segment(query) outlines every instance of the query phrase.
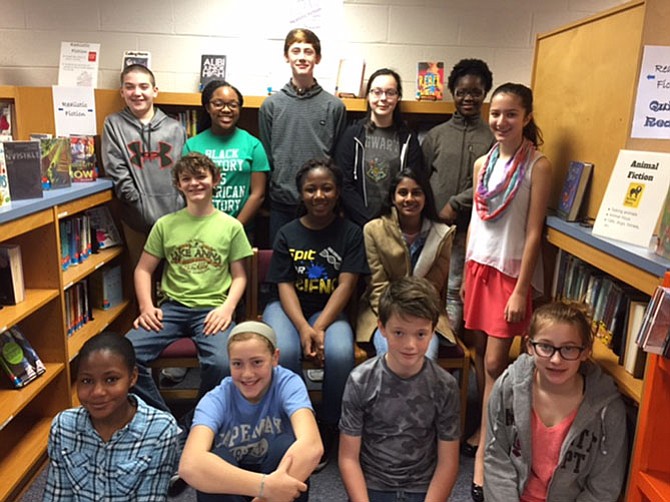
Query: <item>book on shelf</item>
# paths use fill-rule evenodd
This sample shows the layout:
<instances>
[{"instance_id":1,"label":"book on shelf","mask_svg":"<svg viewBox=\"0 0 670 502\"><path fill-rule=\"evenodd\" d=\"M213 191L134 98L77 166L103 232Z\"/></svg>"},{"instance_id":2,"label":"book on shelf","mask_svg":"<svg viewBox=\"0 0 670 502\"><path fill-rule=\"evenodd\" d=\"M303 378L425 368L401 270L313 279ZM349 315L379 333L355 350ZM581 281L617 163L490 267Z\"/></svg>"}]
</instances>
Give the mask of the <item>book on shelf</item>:
<instances>
[{"instance_id":1,"label":"book on shelf","mask_svg":"<svg viewBox=\"0 0 670 502\"><path fill-rule=\"evenodd\" d=\"M579 213L591 175L593 164L587 162L571 161L568 171L561 193L557 210L557 216L567 221L577 221Z\"/></svg>"},{"instance_id":2,"label":"book on shelf","mask_svg":"<svg viewBox=\"0 0 670 502\"><path fill-rule=\"evenodd\" d=\"M25 288L22 262L20 246L15 244L4 244L0 246L0 304L7 305L15 305L25 300Z\"/></svg>"},{"instance_id":3,"label":"book on shelf","mask_svg":"<svg viewBox=\"0 0 670 502\"><path fill-rule=\"evenodd\" d=\"M43 197L41 178L41 160L40 143L36 141L10 141L8 142L3 142L6 166L8 175L11 200L15 201Z\"/></svg>"},{"instance_id":4,"label":"book on shelf","mask_svg":"<svg viewBox=\"0 0 670 502\"><path fill-rule=\"evenodd\" d=\"M200 78L199 91L201 92L208 83L215 80L225 80L226 74L226 55L213 55L201 55Z\"/></svg>"},{"instance_id":5,"label":"book on shelf","mask_svg":"<svg viewBox=\"0 0 670 502\"><path fill-rule=\"evenodd\" d=\"M351 97L353 98L362 96L363 90L363 83L365 68L365 61L361 58L347 58L340 59L338 69L335 91L335 96L340 97Z\"/></svg>"},{"instance_id":6,"label":"book on shelf","mask_svg":"<svg viewBox=\"0 0 670 502\"><path fill-rule=\"evenodd\" d=\"M11 141L13 138L13 133L12 126L13 120L14 106L12 102L6 101L0 101L0 141Z\"/></svg>"},{"instance_id":7,"label":"book on shelf","mask_svg":"<svg viewBox=\"0 0 670 502\"><path fill-rule=\"evenodd\" d=\"M16 325L0 334L0 364L8 377L15 388L21 388L45 372L46 368L35 351L20 331Z\"/></svg>"},{"instance_id":8,"label":"book on shelf","mask_svg":"<svg viewBox=\"0 0 670 502\"><path fill-rule=\"evenodd\" d=\"M10 193L8 175L5 160L3 143L0 140L0 207L6 206L10 204L11 200L11 195Z\"/></svg>"},{"instance_id":9,"label":"book on shelf","mask_svg":"<svg viewBox=\"0 0 670 502\"><path fill-rule=\"evenodd\" d=\"M65 311L67 332L69 336L93 319L92 313L90 307L88 288L88 280L86 279L74 284L65 291L65 301L66 307Z\"/></svg>"},{"instance_id":10,"label":"book on shelf","mask_svg":"<svg viewBox=\"0 0 670 502\"><path fill-rule=\"evenodd\" d=\"M670 184L670 153L624 150L620 150L593 227L593 234L648 248Z\"/></svg>"},{"instance_id":11,"label":"book on shelf","mask_svg":"<svg viewBox=\"0 0 670 502\"><path fill-rule=\"evenodd\" d=\"M86 211L86 214L90 219L91 236L95 236L94 240L98 249L106 249L110 247L121 245L123 241L112 217L110 209L106 206L97 206Z\"/></svg>"},{"instance_id":12,"label":"book on shelf","mask_svg":"<svg viewBox=\"0 0 670 502\"><path fill-rule=\"evenodd\" d=\"M44 139L40 140L41 160L41 177L42 185L45 190L62 188L71 186L70 167L72 163L70 144L69 138L57 137L59 138Z\"/></svg>"},{"instance_id":13,"label":"book on shelf","mask_svg":"<svg viewBox=\"0 0 670 502\"><path fill-rule=\"evenodd\" d=\"M91 182L96 180L98 176L95 147L95 137L87 135L70 136L70 146L72 163L71 166L71 177L73 182Z\"/></svg>"},{"instance_id":14,"label":"book on shelf","mask_svg":"<svg viewBox=\"0 0 670 502\"><path fill-rule=\"evenodd\" d=\"M670 260L670 190L666 196L666 198L661 218L659 229L658 239L655 251L656 254Z\"/></svg>"},{"instance_id":15,"label":"book on shelf","mask_svg":"<svg viewBox=\"0 0 670 502\"><path fill-rule=\"evenodd\" d=\"M619 356L620 361L623 359L623 368L636 378L642 378L644 375L644 367L646 360L646 354L637 343L636 337L642 327L644 320L644 315L649 302L642 300L632 300L628 309L628 322L626 328L626 336L624 343L623 357Z\"/></svg>"},{"instance_id":16,"label":"book on shelf","mask_svg":"<svg viewBox=\"0 0 670 502\"><path fill-rule=\"evenodd\" d=\"M657 354L661 355L665 357L670 357L670 288L666 287L658 286L651 301L649 309L647 310L639 338L638 343L645 352Z\"/></svg>"},{"instance_id":17,"label":"book on shelf","mask_svg":"<svg viewBox=\"0 0 670 502\"><path fill-rule=\"evenodd\" d=\"M101 268L93 273L89 278L89 288L92 305L96 308L103 310L107 310L120 304L123 300L122 274L120 265L115 265Z\"/></svg>"},{"instance_id":18,"label":"book on shelf","mask_svg":"<svg viewBox=\"0 0 670 502\"><path fill-rule=\"evenodd\" d=\"M151 53L147 51L124 51L122 59L122 63L121 70L125 69L126 67L134 64L138 64L150 69L151 67Z\"/></svg>"},{"instance_id":19,"label":"book on shelf","mask_svg":"<svg viewBox=\"0 0 670 502\"><path fill-rule=\"evenodd\" d=\"M441 101L444 97L444 62L419 62L417 72L417 100L423 99Z\"/></svg>"}]
</instances>

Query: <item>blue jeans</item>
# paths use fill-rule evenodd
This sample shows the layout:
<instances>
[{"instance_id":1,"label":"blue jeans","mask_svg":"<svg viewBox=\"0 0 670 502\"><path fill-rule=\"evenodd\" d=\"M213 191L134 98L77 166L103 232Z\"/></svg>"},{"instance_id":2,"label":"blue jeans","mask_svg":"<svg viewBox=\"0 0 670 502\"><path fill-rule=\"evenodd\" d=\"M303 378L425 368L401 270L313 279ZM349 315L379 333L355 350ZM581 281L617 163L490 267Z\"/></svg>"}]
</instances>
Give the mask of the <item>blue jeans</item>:
<instances>
[{"instance_id":1,"label":"blue jeans","mask_svg":"<svg viewBox=\"0 0 670 502\"><path fill-rule=\"evenodd\" d=\"M294 439L286 435L276 436L271 442L266 442L268 446L268 450L264 458L260 464L246 464L238 462L228 447L224 446L219 448L215 448L212 452L223 459L230 464L248 471L270 474L276 470L278 465L288 449L293 443ZM197 502L244 502L251 501L253 497L237 495L215 494L210 494L197 491ZM298 502L308 502L309 480L307 480L308 490L304 492L295 500Z\"/></svg>"},{"instance_id":2,"label":"blue jeans","mask_svg":"<svg viewBox=\"0 0 670 502\"><path fill-rule=\"evenodd\" d=\"M297 205L288 205L271 201L270 204L269 233L269 247L272 248L278 231L284 225L294 220L297 216Z\"/></svg>"},{"instance_id":3,"label":"blue jeans","mask_svg":"<svg viewBox=\"0 0 670 502\"><path fill-rule=\"evenodd\" d=\"M322 405L318 417L322 422L334 425L338 423L340 415L342 398L347 378L354 366L354 339L353 330L343 314L326 329L325 335L324 348L325 355ZM279 363L302 377L303 373L301 363L302 347L299 333L282 308L280 301L273 301L263 311L263 320L273 328L277 336L280 353ZM315 323L321 312L317 312L306 320L311 326Z\"/></svg>"},{"instance_id":4,"label":"blue jeans","mask_svg":"<svg viewBox=\"0 0 670 502\"><path fill-rule=\"evenodd\" d=\"M383 337L378 327L374 332L372 341L376 351L376 355L380 356L388 352L388 344L386 338ZM437 362L439 349L439 334L434 333L425 356Z\"/></svg>"},{"instance_id":5,"label":"blue jeans","mask_svg":"<svg viewBox=\"0 0 670 502\"><path fill-rule=\"evenodd\" d=\"M381 491L368 489L369 502L424 502L427 493L406 492L402 490L394 491Z\"/></svg>"},{"instance_id":6,"label":"blue jeans","mask_svg":"<svg viewBox=\"0 0 670 502\"><path fill-rule=\"evenodd\" d=\"M203 332L204 321L211 308L190 308L174 301L167 301L161 305L163 329L158 332L148 331L142 328L131 330L126 336L134 345L139 373L137 382L133 391L148 404L162 410L170 411L151 376L149 364L158 358L163 349L180 338L190 337L196 344L200 366L200 380L199 395L201 396L219 384L224 377L230 374L227 350L227 337L234 323L226 330L206 337Z\"/></svg>"}]
</instances>

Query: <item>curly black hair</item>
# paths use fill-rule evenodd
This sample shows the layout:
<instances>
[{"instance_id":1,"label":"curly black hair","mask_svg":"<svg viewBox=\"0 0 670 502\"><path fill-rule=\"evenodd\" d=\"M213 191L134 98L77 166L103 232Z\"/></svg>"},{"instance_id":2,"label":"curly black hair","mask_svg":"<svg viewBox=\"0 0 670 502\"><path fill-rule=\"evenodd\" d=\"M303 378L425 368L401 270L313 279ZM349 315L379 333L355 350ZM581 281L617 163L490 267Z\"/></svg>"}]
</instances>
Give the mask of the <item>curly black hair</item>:
<instances>
[{"instance_id":1,"label":"curly black hair","mask_svg":"<svg viewBox=\"0 0 670 502\"><path fill-rule=\"evenodd\" d=\"M448 79L447 86L453 95L457 81L467 75L472 75L480 78L485 90L485 94L488 94L492 87L493 83L493 76L488 66L484 61L477 59L462 59L453 67Z\"/></svg>"}]
</instances>

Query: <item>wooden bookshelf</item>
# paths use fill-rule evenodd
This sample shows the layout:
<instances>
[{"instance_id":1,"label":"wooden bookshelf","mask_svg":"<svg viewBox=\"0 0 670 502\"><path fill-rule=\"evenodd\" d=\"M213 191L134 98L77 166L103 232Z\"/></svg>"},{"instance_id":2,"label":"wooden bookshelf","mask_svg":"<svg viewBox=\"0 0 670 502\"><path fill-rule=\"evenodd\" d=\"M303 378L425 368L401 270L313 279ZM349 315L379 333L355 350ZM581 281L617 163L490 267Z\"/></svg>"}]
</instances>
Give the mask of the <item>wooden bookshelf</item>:
<instances>
[{"instance_id":1,"label":"wooden bookshelf","mask_svg":"<svg viewBox=\"0 0 670 502\"><path fill-rule=\"evenodd\" d=\"M619 149L670 152L670 140L630 138L643 48L647 45L670 46L670 3L666 0L634 0L537 37L532 80L535 102L535 118L544 133L545 142L543 149L554 165L554 190L549 206L555 207L571 160L591 162L595 165L584 215L595 219L603 198ZM648 355L644 381L633 379L614 364L606 348L596 346L595 357L613 377L623 392L633 397L637 395L640 405L634 445L634 454L625 500L635 502L670 501L670 464L666 447L670 444L670 433L667 424L670 419L670 370L667 361L654 355ZM577 224L560 223L548 218L547 238L550 243L649 296L660 283L670 284L668 261L655 256L645 247L631 246L595 236Z\"/></svg>"},{"instance_id":2,"label":"wooden bookshelf","mask_svg":"<svg viewBox=\"0 0 670 502\"><path fill-rule=\"evenodd\" d=\"M65 322L65 290L112 260L121 260L124 253L124 247L105 249L65 271L61 271L60 252L59 220L112 200L112 182L104 179L91 183L75 184L70 188L49 191L40 199L13 202L9 207L0 209L1 241L19 244L21 248L26 296L25 301L13 306L4 306L0 313L0 330L18 325L46 366L46 372L23 388L13 389L7 381L0 386L0 501L13 500L45 457L50 423L56 413L72 405L74 392L70 364L86 341L123 317L129 304L127 300L110 310L93 310L94 319L82 327L72 337L68 337Z\"/></svg>"}]
</instances>

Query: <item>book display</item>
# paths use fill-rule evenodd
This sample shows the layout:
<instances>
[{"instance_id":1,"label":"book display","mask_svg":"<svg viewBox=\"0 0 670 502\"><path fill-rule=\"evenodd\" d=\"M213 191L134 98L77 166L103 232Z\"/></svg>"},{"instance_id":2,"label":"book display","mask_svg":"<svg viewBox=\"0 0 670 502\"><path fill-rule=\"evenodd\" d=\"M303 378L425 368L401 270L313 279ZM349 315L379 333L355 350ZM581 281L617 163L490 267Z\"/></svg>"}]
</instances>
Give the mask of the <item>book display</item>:
<instances>
[{"instance_id":1,"label":"book display","mask_svg":"<svg viewBox=\"0 0 670 502\"><path fill-rule=\"evenodd\" d=\"M209 82L216 80L225 80L226 74L226 55L202 55L201 58L199 91L202 91Z\"/></svg>"},{"instance_id":2,"label":"book display","mask_svg":"<svg viewBox=\"0 0 670 502\"><path fill-rule=\"evenodd\" d=\"M417 72L417 100L424 100L422 99L442 101L444 97L444 62L419 62Z\"/></svg>"},{"instance_id":3,"label":"book display","mask_svg":"<svg viewBox=\"0 0 670 502\"><path fill-rule=\"evenodd\" d=\"M15 201L42 197L41 168L41 158L40 143L36 141L9 141L3 143L6 169L7 170L11 199Z\"/></svg>"},{"instance_id":4,"label":"book display","mask_svg":"<svg viewBox=\"0 0 670 502\"><path fill-rule=\"evenodd\" d=\"M558 216L568 221L576 221L587 189L593 167L593 164L575 161L571 161L566 178L559 199L557 211Z\"/></svg>"},{"instance_id":5,"label":"book display","mask_svg":"<svg viewBox=\"0 0 670 502\"><path fill-rule=\"evenodd\" d=\"M72 160L69 138L51 138L40 140L41 158L41 175L42 186L44 190L68 187L71 185L71 179L70 172Z\"/></svg>"}]
</instances>

